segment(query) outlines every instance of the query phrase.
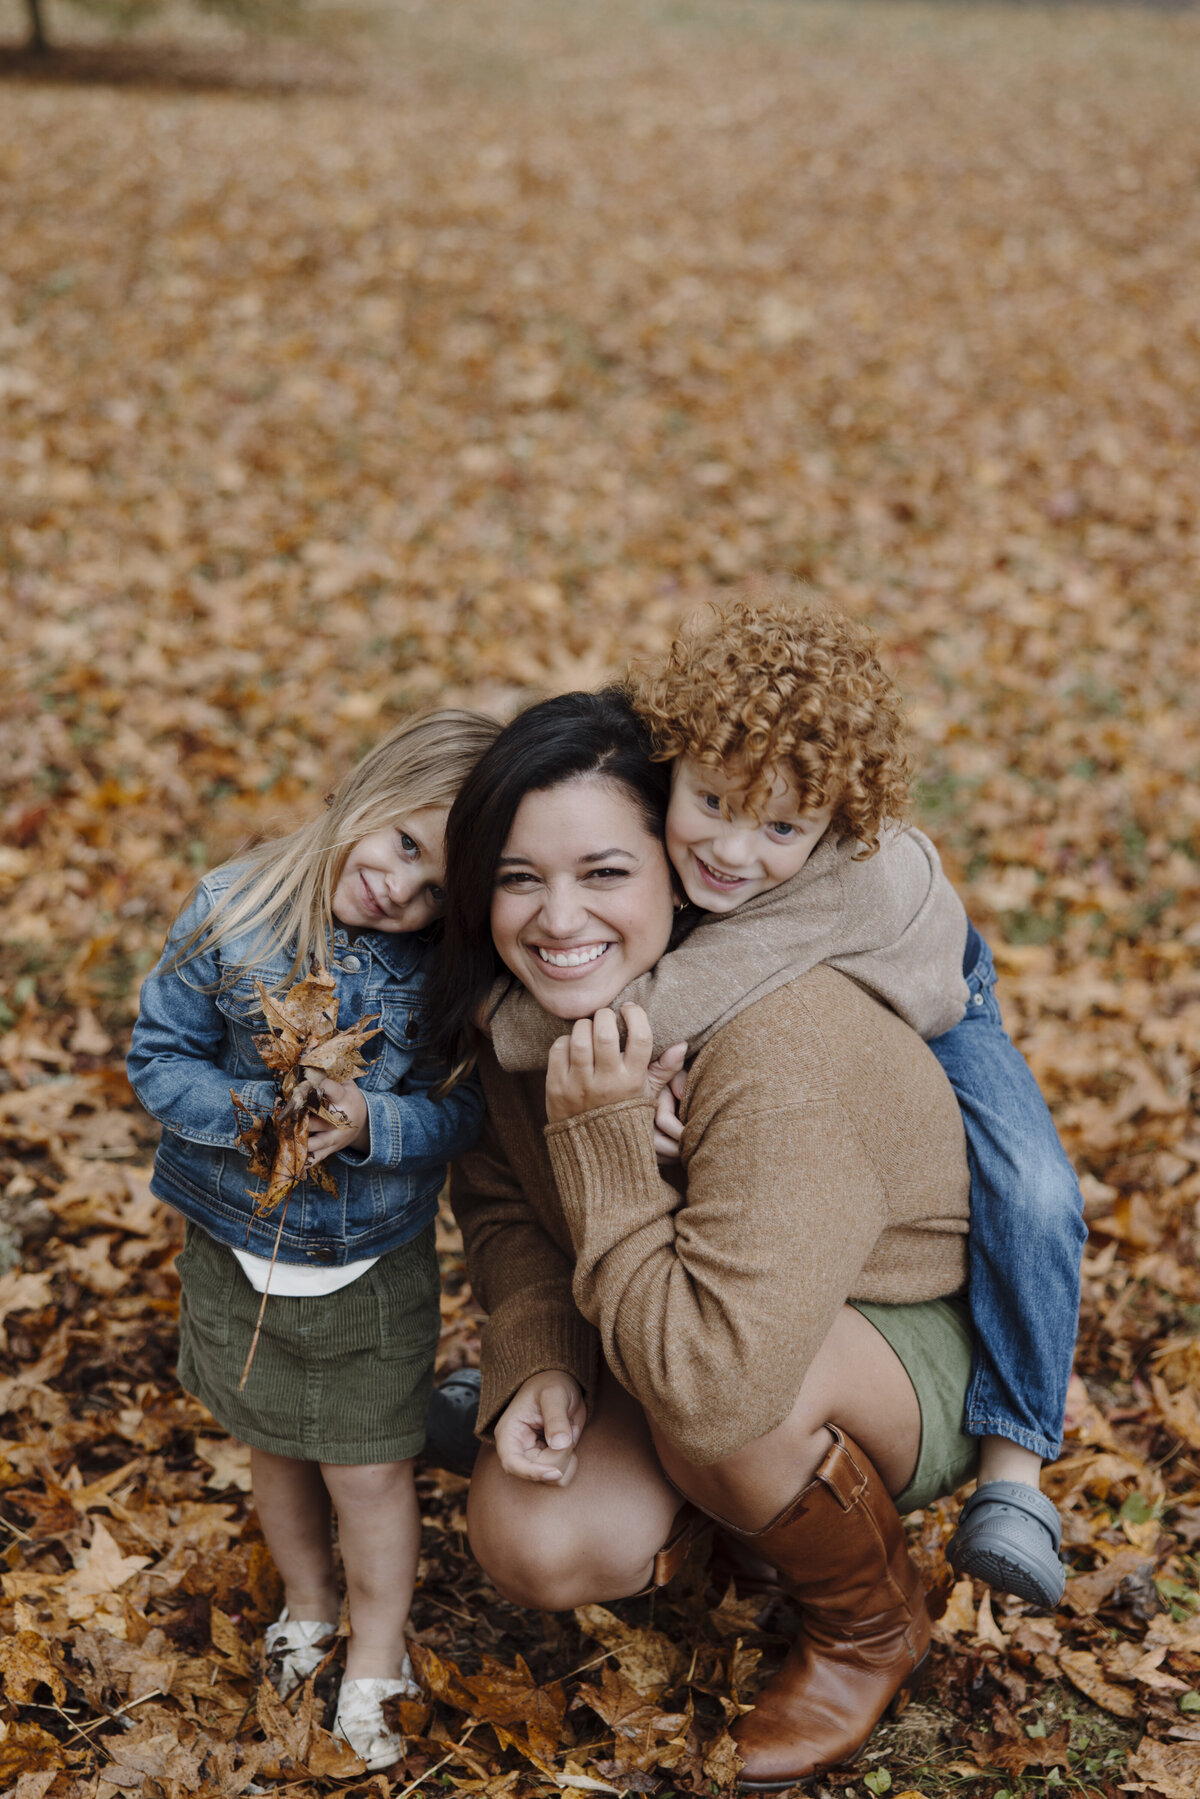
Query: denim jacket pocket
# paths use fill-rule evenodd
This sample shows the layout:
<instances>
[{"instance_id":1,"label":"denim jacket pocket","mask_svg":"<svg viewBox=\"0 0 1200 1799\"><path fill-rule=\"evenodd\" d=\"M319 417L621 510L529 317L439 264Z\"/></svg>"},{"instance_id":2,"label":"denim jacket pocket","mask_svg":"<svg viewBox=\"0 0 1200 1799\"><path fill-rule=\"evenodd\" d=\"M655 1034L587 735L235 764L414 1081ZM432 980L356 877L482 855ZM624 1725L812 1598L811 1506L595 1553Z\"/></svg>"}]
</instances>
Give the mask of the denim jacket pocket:
<instances>
[{"instance_id":1,"label":"denim jacket pocket","mask_svg":"<svg viewBox=\"0 0 1200 1799\"><path fill-rule=\"evenodd\" d=\"M428 1034L424 1010L415 1000L389 997L381 1002L379 1021L380 1035L373 1041L380 1046L372 1068L375 1075L370 1084L377 1091L395 1089L408 1073L418 1050Z\"/></svg>"},{"instance_id":2,"label":"denim jacket pocket","mask_svg":"<svg viewBox=\"0 0 1200 1799\"><path fill-rule=\"evenodd\" d=\"M267 1070L254 1043L254 1037L265 1033L268 1028L256 982L260 977L247 974L214 993L214 1002L223 1019L234 1065L228 1072L262 1079Z\"/></svg>"}]
</instances>

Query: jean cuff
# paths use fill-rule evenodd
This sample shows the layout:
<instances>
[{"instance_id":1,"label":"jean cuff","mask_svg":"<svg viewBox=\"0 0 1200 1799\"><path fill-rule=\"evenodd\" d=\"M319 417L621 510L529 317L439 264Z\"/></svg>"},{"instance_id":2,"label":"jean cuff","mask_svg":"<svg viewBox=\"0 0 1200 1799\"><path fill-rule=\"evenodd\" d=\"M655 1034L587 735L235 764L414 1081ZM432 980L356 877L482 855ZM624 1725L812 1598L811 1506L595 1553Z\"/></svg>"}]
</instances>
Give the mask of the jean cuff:
<instances>
[{"instance_id":1,"label":"jean cuff","mask_svg":"<svg viewBox=\"0 0 1200 1799\"><path fill-rule=\"evenodd\" d=\"M967 1435L978 1438L996 1436L1012 1442L1036 1455L1044 1462L1053 1462L1058 1458L1062 1447L1062 1438L1053 1439L1015 1424L1009 1418L987 1416L968 1412L963 1427Z\"/></svg>"}]
</instances>

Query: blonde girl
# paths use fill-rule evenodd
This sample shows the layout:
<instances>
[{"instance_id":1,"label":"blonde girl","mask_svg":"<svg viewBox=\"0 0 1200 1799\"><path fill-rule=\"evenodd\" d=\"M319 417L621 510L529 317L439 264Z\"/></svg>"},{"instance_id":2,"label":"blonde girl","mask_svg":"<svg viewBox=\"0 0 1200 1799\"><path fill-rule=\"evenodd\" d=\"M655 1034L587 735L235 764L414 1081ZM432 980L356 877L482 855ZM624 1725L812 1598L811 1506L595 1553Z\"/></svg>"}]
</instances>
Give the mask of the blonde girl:
<instances>
[{"instance_id":1,"label":"blonde girl","mask_svg":"<svg viewBox=\"0 0 1200 1799\"><path fill-rule=\"evenodd\" d=\"M290 835L262 845L204 877L171 929L162 957L144 983L128 1068L138 1099L164 1126L151 1187L187 1219L181 1279L180 1379L230 1434L250 1445L254 1499L264 1534L283 1580L286 1604L267 1636L268 1670L285 1695L314 1670L329 1647L339 1610L330 1527L336 1511L351 1631L336 1726L372 1769L390 1766L404 1746L382 1716L385 1698L417 1695L404 1637L419 1547L412 1460L422 1445L440 1324L433 1220L447 1162L474 1145L481 1120L481 1095L470 1080L435 1098L444 1071L427 1058L433 1026L424 1001L431 932L443 906L445 821L458 787L499 728L481 715L449 709L403 725L382 742L330 795L324 811ZM266 1029L258 987L283 992L316 958L334 976L341 1025L377 1014L381 1032L365 1047L370 1066L357 1082L326 1082L325 1093L350 1121L343 1127L312 1119L309 1161L326 1164L337 1192L306 1179L292 1193L281 1234L277 1215L258 1218L230 1092L247 1110L270 1111L276 1091L253 1040ZM279 1235L260 1338L244 1390L238 1388Z\"/></svg>"}]
</instances>

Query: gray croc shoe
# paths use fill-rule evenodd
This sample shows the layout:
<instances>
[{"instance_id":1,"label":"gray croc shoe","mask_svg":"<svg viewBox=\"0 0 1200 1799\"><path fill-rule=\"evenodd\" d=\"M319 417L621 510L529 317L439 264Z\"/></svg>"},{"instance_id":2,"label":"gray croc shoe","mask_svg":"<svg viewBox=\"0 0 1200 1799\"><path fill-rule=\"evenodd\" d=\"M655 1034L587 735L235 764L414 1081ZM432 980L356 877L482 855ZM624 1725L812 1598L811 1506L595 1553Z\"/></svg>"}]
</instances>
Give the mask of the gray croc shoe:
<instances>
[{"instance_id":1,"label":"gray croc shoe","mask_svg":"<svg viewBox=\"0 0 1200 1799\"><path fill-rule=\"evenodd\" d=\"M962 1508L957 1530L947 1546L947 1558L956 1573L980 1579L995 1588L1046 1608L1054 1608L1063 1596L1066 1575L1058 1554L1062 1524L1055 1505L1036 1488L1012 1481L993 1481L978 1487Z\"/></svg>"},{"instance_id":2,"label":"gray croc shoe","mask_svg":"<svg viewBox=\"0 0 1200 1799\"><path fill-rule=\"evenodd\" d=\"M474 1433L480 1399L481 1379L478 1368L462 1368L449 1375L433 1393L427 1418L425 1457L427 1464L463 1476L471 1475L480 1445Z\"/></svg>"}]
</instances>

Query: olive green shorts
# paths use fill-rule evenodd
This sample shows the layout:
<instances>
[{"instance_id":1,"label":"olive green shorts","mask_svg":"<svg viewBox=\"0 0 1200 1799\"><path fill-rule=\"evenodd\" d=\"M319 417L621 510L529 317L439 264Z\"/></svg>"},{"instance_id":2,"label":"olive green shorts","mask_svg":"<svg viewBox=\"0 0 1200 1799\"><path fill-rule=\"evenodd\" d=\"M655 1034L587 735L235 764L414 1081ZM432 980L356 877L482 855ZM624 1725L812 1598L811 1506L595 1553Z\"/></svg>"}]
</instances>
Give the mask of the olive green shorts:
<instances>
[{"instance_id":1,"label":"olive green shorts","mask_svg":"<svg viewBox=\"0 0 1200 1799\"><path fill-rule=\"evenodd\" d=\"M181 1280L179 1379L232 1437L280 1456L339 1464L371 1464L407 1460L422 1449L440 1326L440 1284L433 1225L377 1261L366 1273L334 1294L317 1297L267 1297L261 1332L244 1390L238 1389L262 1301L230 1250L190 1222L176 1266Z\"/></svg>"},{"instance_id":2,"label":"olive green shorts","mask_svg":"<svg viewBox=\"0 0 1200 1799\"><path fill-rule=\"evenodd\" d=\"M917 1394L921 1415L921 1444L913 1477L895 1502L899 1513L913 1512L950 1493L977 1474L979 1441L963 1432L964 1407L971 1373L973 1342L968 1305L959 1299L942 1299L907 1305L888 1305L854 1301L849 1303L885 1337L901 1360Z\"/></svg>"}]
</instances>

